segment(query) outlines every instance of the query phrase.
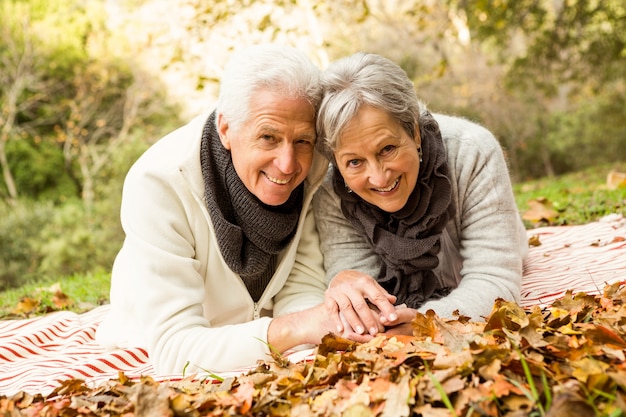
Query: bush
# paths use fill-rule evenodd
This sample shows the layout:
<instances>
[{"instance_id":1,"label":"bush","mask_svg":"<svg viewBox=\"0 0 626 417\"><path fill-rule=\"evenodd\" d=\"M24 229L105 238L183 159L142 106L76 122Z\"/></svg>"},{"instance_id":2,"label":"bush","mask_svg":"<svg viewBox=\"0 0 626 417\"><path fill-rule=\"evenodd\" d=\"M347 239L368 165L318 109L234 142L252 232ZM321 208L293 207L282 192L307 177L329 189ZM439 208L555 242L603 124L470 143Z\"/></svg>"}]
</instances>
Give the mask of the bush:
<instances>
[{"instance_id":1,"label":"bush","mask_svg":"<svg viewBox=\"0 0 626 417\"><path fill-rule=\"evenodd\" d=\"M32 204L21 202L12 207L6 206L0 206L0 241L2 246L0 250L0 290L23 284L37 275L42 255L38 249L41 237L40 232L53 216L54 210L53 206L50 202Z\"/></svg>"},{"instance_id":2,"label":"bush","mask_svg":"<svg viewBox=\"0 0 626 417\"><path fill-rule=\"evenodd\" d=\"M60 202L80 195L78 184L68 175L62 151L58 146L47 142L34 143L25 139L7 142L7 156L11 170L14 174L15 182L21 196L39 200L50 200L56 202Z\"/></svg>"},{"instance_id":3,"label":"bush","mask_svg":"<svg viewBox=\"0 0 626 417\"><path fill-rule=\"evenodd\" d=\"M102 270L110 270L115 256L122 242L121 228L112 222L118 223L116 215L106 220L98 218L96 222L88 215L81 201L72 201L58 207L55 211L50 222L41 230L37 246L41 261L38 271L41 276L53 276L57 277Z\"/></svg>"}]
</instances>

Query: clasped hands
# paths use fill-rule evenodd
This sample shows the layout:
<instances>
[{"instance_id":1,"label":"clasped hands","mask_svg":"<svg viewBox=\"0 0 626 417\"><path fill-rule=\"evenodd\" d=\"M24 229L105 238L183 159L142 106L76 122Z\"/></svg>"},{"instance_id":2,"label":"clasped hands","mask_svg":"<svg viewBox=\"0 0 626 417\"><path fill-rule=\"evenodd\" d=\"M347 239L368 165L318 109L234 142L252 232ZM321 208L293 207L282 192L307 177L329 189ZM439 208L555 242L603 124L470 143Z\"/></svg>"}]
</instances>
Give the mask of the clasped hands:
<instances>
[{"instance_id":1,"label":"clasped hands","mask_svg":"<svg viewBox=\"0 0 626 417\"><path fill-rule=\"evenodd\" d=\"M417 311L402 305L395 305L396 297L390 294L371 276L355 270L346 270L339 273L334 277L325 293L324 305L339 334L346 338L361 342L366 342L378 334L383 333L393 335L412 335L411 323Z\"/></svg>"}]
</instances>

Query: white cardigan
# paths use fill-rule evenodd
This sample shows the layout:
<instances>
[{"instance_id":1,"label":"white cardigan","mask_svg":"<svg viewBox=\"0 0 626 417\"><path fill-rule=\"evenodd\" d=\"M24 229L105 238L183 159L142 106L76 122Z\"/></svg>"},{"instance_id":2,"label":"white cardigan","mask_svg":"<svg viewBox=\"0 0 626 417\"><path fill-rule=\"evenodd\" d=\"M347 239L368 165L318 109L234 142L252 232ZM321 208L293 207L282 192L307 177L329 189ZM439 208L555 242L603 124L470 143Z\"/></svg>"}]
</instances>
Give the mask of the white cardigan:
<instances>
[{"instance_id":1,"label":"white cardigan","mask_svg":"<svg viewBox=\"0 0 626 417\"><path fill-rule=\"evenodd\" d=\"M97 329L96 340L106 347L146 347L157 374L177 374L182 372L187 363L189 372L204 370L218 372L255 364L257 360L268 358L267 331L272 317L307 308L321 303L326 286L320 249L310 202L327 169L328 162L316 152L311 170L305 182L305 195L300 219L292 242L279 256L279 263L271 281L258 302L254 303L240 277L230 270L221 256L210 217L204 201L204 186L200 163L200 145L203 126L209 114L204 114L160 140L142 155L129 171L124 185L120 220L127 236L113 266L111 286L111 312Z\"/></svg>"},{"instance_id":2,"label":"white cardigan","mask_svg":"<svg viewBox=\"0 0 626 417\"><path fill-rule=\"evenodd\" d=\"M418 311L424 312L430 308L443 317L452 317L455 310L476 320L480 320L491 312L495 299L499 297L519 302L523 261L528 251L526 233L515 202L508 171L502 151L497 141L489 131L479 125L460 118L438 115L434 115L439 125L446 150L451 176L453 200L456 205L456 215L448 223L442 235L442 249L438 256L440 262L435 272L444 285L455 288L446 298L426 302ZM355 269L375 277L380 271L381 262L363 236L359 235L341 212L340 198L333 192L331 169L313 201L319 231L327 276L329 282L340 270Z\"/></svg>"}]
</instances>

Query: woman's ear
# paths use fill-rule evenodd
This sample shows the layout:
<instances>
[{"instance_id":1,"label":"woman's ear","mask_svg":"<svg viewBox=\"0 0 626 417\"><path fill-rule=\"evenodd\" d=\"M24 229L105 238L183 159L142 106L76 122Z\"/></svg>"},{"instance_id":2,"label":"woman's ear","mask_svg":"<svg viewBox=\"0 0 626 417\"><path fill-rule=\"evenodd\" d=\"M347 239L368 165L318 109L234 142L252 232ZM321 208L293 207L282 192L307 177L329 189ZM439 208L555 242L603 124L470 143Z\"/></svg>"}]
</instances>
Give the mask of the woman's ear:
<instances>
[{"instance_id":1,"label":"woman's ear","mask_svg":"<svg viewBox=\"0 0 626 417\"><path fill-rule=\"evenodd\" d=\"M228 134L229 134L229 125L222 113L217 113L217 129L220 140L225 149L230 150L230 142Z\"/></svg>"},{"instance_id":2,"label":"woman's ear","mask_svg":"<svg viewBox=\"0 0 626 417\"><path fill-rule=\"evenodd\" d=\"M421 139L420 128L419 123L416 123L415 128L415 135L414 140L416 144L417 148L421 148Z\"/></svg>"}]
</instances>

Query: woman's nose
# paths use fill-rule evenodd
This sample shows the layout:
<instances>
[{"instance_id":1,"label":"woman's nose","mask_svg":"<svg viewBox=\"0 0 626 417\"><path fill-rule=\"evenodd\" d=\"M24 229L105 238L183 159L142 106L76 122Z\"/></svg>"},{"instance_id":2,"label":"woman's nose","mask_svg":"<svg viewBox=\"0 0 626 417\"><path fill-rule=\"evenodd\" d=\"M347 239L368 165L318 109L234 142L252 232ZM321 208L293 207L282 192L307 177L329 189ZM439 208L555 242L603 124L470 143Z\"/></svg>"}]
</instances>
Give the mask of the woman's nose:
<instances>
[{"instance_id":1,"label":"woman's nose","mask_svg":"<svg viewBox=\"0 0 626 417\"><path fill-rule=\"evenodd\" d=\"M387 171L382 163L377 163L373 164L370 164L370 168L368 173L369 177L369 182L375 187L383 187L387 186L388 176Z\"/></svg>"}]
</instances>

